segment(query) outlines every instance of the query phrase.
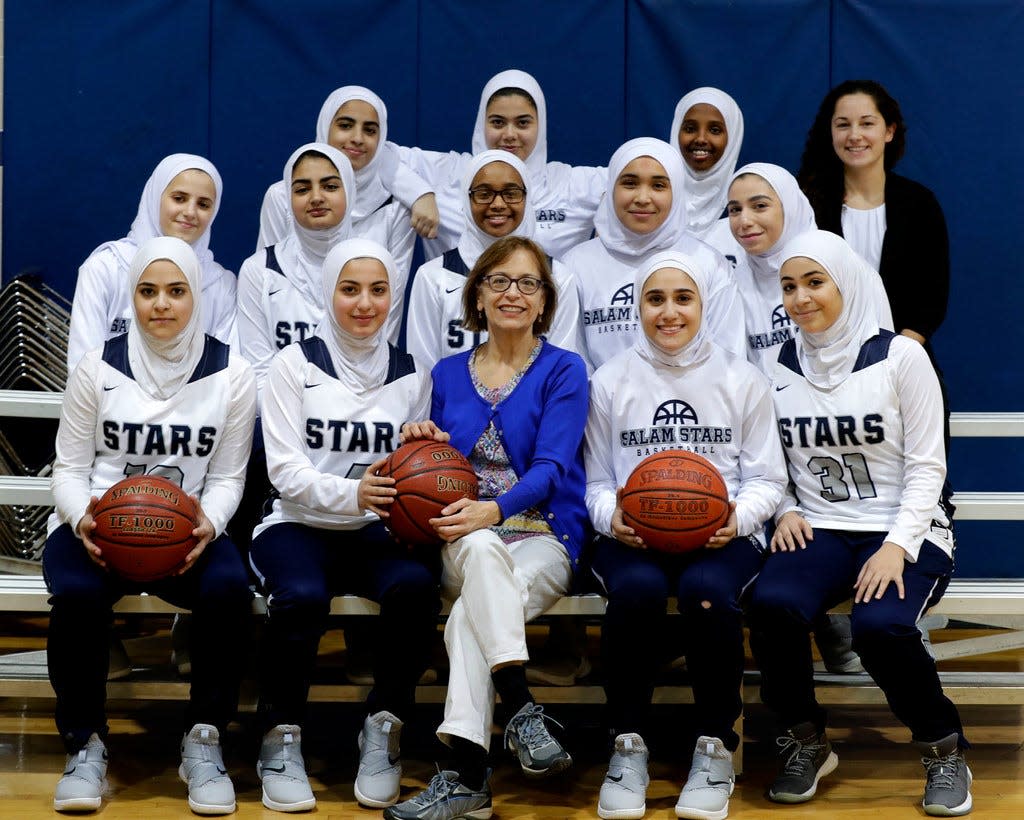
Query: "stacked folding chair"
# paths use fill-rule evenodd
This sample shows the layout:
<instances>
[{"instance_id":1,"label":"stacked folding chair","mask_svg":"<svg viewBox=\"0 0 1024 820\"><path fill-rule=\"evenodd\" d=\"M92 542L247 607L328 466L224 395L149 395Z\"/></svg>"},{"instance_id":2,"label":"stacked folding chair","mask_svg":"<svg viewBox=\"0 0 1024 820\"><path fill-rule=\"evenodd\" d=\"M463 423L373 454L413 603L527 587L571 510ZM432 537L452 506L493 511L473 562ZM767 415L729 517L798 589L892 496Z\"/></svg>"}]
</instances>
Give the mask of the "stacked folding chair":
<instances>
[{"instance_id":1,"label":"stacked folding chair","mask_svg":"<svg viewBox=\"0 0 1024 820\"><path fill-rule=\"evenodd\" d=\"M24 275L13 279L0 290L0 389L63 392L67 379L66 361L71 303L34 276ZM50 476L55 455L54 444L57 423L54 419L4 418L0 424L0 474L15 476ZM0 557L38 561L45 541L45 523L51 507L0 505Z\"/></svg>"}]
</instances>

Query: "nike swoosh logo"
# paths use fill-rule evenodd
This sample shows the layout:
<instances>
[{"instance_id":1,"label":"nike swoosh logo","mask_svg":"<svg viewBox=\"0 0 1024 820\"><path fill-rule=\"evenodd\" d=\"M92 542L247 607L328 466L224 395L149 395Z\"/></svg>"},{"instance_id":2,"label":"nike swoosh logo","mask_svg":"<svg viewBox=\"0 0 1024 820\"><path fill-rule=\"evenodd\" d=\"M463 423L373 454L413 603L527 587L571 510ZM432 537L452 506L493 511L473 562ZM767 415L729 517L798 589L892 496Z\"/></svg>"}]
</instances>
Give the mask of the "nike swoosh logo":
<instances>
[{"instance_id":1,"label":"nike swoosh logo","mask_svg":"<svg viewBox=\"0 0 1024 820\"><path fill-rule=\"evenodd\" d=\"M217 769L218 773L222 775L226 775L227 774L227 770L222 768L218 766ZM283 772L283 768L282 766L282 770Z\"/></svg>"},{"instance_id":2,"label":"nike swoosh logo","mask_svg":"<svg viewBox=\"0 0 1024 820\"><path fill-rule=\"evenodd\" d=\"M776 386L775 389L776 392L779 392L789 387L791 385L784 385L782 386Z\"/></svg>"},{"instance_id":3,"label":"nike swoosh logo","mask_svg":"<svg viewBox=\"0 0 1024 820\"><path fill-rule=\"evenodd\" d=\"M388 759L389 765L393 766L399 763L401 759L399 755L399 757L396 757L392 758L389 754Z\"/></svg>"},{"instance_id":4,"label":"nike swoosh logo","mask_svg":"<svg viewBox=\"0 0 1024 820\"><path fill-rule=\"evenodd\" d=\"M285 766L282 764L281 766L276 768L265 765L261 767L262 771L266 772L266 771L278 773L285 773Z\"/></svg>"},{"instance_id":5,"label":"nike swoosh logo","mask_svg":"<svg viewBox=\"0 0 1024 820\"><path fill-rule=\"evenodd\" d=\"M110 387L106 386L103 387L103 391L106 392L111 391L117 388L119 386L115 385Z\"/></svg>"},{"instance_id":6,"label":"nike swoosh logo","mask_svg":"<svg viewBox=\"0 0 1024 820\"><path fill-rule=\"evenodd\" d=\"M623 779L623 775L615 776L607 775L606 779L618 783Z\"/></svg>"},{"instance_id":7,"label":"nike swoosh logo","mask_svg":"<svg viewBox=\"0 0 1024 820\"><path fill-rule=\"evenodd\" d=\"M281 289L278 289L274 290L268 291L268 296L272 296L277 294L277 293L281 292Z\"/></svg>"},{"instance_id":8,"label":"nike swoosh logo","mask_svg":"<svg viewBox=\"0 0 1024 820\"><path fill-rule=\"evenodd\" d=\"M77 767L75 766L74 766L69 769L65 770L63 773L64 776L67 776L71 774L75 771Z\"/></svg>"},{"instance_id":9,"label":"nike swoosh logo","mask_svg":"<svg viewBox=\"0 0 1024 820\"><path fill-rule=\"evenodd\" d=\"M461 286L449 289L446 288L446 293L450 294L463 289L462 288Z\"/></svg>"},{"instance_id":10,"label":"nike swoosh logo","mask_svg":"<svg viewBox=\"0 0 1024 820\"><path fill-rule=\"evenodd\" d=\"M304 387L307 389L315 388L316 387L321 386L322 383L318 383L314 384L304 383Z\"/></svg>"},{"instance_id":11,"label":"nike swoosh logo","mask_svg":"<svg viewBox=\"0 0 1024 820\"><path fill-rule=\"evenodd\" d=\"M713 786L717 786L728 785L732 782L728 780L724 781L715 781L710 779L706 781L708 785Z\"/></svg>"}]
</instances>

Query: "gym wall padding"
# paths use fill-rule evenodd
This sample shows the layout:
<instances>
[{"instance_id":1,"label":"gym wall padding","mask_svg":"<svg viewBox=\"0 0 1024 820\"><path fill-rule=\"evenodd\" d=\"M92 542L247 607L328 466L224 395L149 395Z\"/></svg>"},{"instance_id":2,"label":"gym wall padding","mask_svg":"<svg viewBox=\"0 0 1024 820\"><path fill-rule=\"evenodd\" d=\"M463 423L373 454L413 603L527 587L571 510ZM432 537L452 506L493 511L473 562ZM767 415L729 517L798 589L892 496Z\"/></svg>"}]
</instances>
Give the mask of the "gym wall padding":
<instances>
[{"instance_id":1,"label":"gym wall padding","mask_svg":"<svg viewBox=\"0 0 1024 820\"><path fill-rule=\"evenodd\" d=\"M387 100L392 139L433 149L468 150L480 87L497 70L518 66L534 74L546 92L549 116L549 157L578 164L603 164L622 140L643 134L666 138L675 102L695 85L718 85L735 96L745 115L746 135L741 161L772 161L796 171L808 126L826 89L846 78L878 78L900 100L909 126L906 155L897 170L933 188L945 210L951 234L953 280L948 319L934 340L956 411L1024 410L1019 317L1024 304L1016 199L1024 184L1018 145L1024 129L1020 52L1024 44L1024 2L1008 0L522 0L507 7L467 0L390 0L386 3L310 0L137 0L133 2L53 0L43 16L35 3L5 5L3 277L37 269L53 287L71 296L79 263L101 242L126 234L145 179L162 156L177 150L209 155L221 171L226 191L211 243L218 260L234 271L255 246L260 200L295 145L313 138L319 105L330 90L342 84L366 84ZM950 469L959 489L1024 489L1024 441L955 440ZM1008 572L1005 555L988 564L971 552L972 570Z\"/></svg>"}]
</instances>

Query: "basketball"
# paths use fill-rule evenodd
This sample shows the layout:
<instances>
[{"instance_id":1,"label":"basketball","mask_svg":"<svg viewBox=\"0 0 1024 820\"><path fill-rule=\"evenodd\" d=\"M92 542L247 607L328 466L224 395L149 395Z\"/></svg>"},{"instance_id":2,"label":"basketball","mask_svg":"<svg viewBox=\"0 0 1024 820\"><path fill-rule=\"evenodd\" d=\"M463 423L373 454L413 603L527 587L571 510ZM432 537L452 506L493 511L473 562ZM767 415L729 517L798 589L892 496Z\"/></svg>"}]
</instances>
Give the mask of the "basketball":
<instances>
[{"instance_id":1,"label":"basketball","mask_svg":"<svg viewBox=\"0 0 1024 820\"><path fill-rule=\"evenodd\" d=\"M478 491L477 478L470 464L459 451L447 444L431 440L417 440L401 446L388 459L380 473L395 479L396 496L389 508L390 516L384 523L398 540L410 544L439 544L442 540L430 524L429 519L438 517L442 509L460 498L476 499Z\"/></svg>"},{"instance_id":2,"label":"basketball","mask_svg":"<svg viewBox=\"0 0 1024 820\"><path fill-rule=\"evenodd\" d=\"M730 512L728 490L719 472L706 458L686 451L672 450L649 456L634 469L624 487L621 500L624 523L635 530L636 534L651 548L667 552L685 552L700 548L727 522Z\"/></svg>"},{"instance_id":3,"label":"basketball","mask_svg":"<svg viewBox=\"0 0 1024 820\"><path fill-rule=\"evenodd\" d=\"M90 539L102 550L102 558L113 571L128 580L142 582L157 580L171 575L183 565L185 558L199 540L191 534L197 525L198 513L192 499L177 485L162 476L142 475L123 479L112 486L100 499L93 512L96 527Z\"/></svg>"}]
</instances>

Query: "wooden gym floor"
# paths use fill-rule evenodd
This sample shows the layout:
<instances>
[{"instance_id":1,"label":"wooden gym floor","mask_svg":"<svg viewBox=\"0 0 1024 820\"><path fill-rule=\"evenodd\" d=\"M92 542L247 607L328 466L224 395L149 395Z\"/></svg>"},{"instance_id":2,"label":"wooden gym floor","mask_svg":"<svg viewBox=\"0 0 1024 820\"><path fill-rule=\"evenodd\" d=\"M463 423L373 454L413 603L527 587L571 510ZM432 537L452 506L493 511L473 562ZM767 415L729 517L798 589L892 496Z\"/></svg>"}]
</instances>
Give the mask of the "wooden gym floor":
<instances>
[{"instance_id":1,"label":"wooden gym floor","mask_svg":"<svg viewBox=\"0 0 1024 820\"><path fill-rule=\"evenodd\" d=\"M840 758L838 771L824 780L814 802L790 808L769 803L763 796L775 768L772 720L763 707L752 705L746 715L745 771L730 802L729 818L801 818L805 820L921 817L922 767L907 743L908 733L883 707L833 707L830 732ZM177 771L182 704L177 702L123 702L110 704L111 794L97 818L192 818ZM571 820L596 817L596 801L606 762L599 706L552 706L548 708L568 726L567 744L577 764L564 779L531 783L521 776L508 755L495 754L494 816L503 820ZM52 811L52 792L65 758L52 724L52 700L0 699L0 820L33 820L58 816ZM962 717L973 745L968 757L974 774L974 817L1013 820L1024 817L1024 735L1021 708L1008 706L962 707ZM380 817L380 812L358 808L351 791L357 757L355 740L363 715L358 704L313 704L304 738L304 749L318 803L314 816L333 819ZM656 710L651 743L655 748L646 818L673 818L675 799L687 772L692 749L675 739L684 733L690 707L664 706ZM226 758L238 794L237 818L281 818L262 806L253 762L258 742L251 714L245 714L229 733ZM425 704L403 735L403 793L410 796L431 777L438 748L431 734L440 716L440 706ZM45 619L15 618L0 616L0 654L43 648ZM1021 670L1024 652L1016 651L942 665L944 669L981 668L991 671ZM166 654L166 631L148 635L149 625L133 626L140 637L128 642L133 649L152 644ZM340 652L340 639L332 631L320 650L327 663Z\"/></svg>"}]
</instances>

